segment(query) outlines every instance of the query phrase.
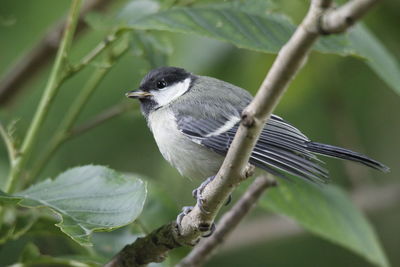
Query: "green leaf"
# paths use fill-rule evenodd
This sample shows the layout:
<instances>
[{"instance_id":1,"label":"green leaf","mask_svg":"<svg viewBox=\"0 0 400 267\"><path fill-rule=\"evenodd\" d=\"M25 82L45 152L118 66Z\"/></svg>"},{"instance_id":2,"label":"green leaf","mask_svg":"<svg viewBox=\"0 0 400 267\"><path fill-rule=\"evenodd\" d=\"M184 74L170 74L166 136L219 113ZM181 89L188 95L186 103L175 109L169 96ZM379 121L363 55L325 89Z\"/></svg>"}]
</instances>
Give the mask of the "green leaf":
<instances>
[{"instance_id":1,"label":"green leaf","mask_svg":"<svg viewBox=\"0 0 400 267\"><path fill-rule=\"evenodd\" d=\"M109 231L131 223L138 217L142 210L146 196L146 185L139 179L122 175L108 168L101 166L88 165L71 169L61 174L54 180L49 179L33 186L24 191L17 193L16 196L21 198L19 205L32 208L41 207L47 207L51 209L60 216L61 220L57 225L63 232L82 245L91 245L89 238L90 234L94 231Z\"/></svg>"},{"instance_id":2,"label":"green leaf","mask_svg":"<svg viewBox=\"0 0 400 267\"><path fill-rule=\"evenodd\" d=\"M0 203L3 204L16 204L22 199L19 197L10 195L0 190Z\"/></svg>"},{"instance_id":3,"label":"green leaf","mask_svg":"<svg viewBox=\"0 0 400 267\"><path fill-rule=\"evenodd\" d=\"M120 21L132 21L143 18L144 17L148 15L156 13L160 9L160 5L158 2L149 0L137 0L135 1L131 1L127 4L124 7L120 12L116 18Z\"/></svg>"},{"instance_id":4,"label":"green leaf","mask_svg":"<svg viewBox=\"0 0 400 267\"><path fill-rule=\"evenodd\" d=\"M261 206L274 212L285 215L295 220L307 230L319 236L353 251L365 258L369 261L379 266L389 266L385 255L373 229L364 216L352 203L341 189L332 185L315 186L305 182L299 181L293 183L281 181L278 187L270 189L260 202Z\"/></svg>"},{"instance_id":5,"label":"green leaf","mask_svg":"<svg viewBox=\"0 0 400 267\"><path fill-rule=\"evenodd\" d=\"M148 15L156 13L160 8L159 3L154 1L148 0L139 0L135 1L131 1L125 5L121 12L114 17L105 15L101 13L96 12L92 12L88 13L85 17L85 22L89 24L92 29L103 31L111 31L117 28L122 28L126 26L126 21L133 21L139 19Z\"/></svg>"},{"instance_id":6,"label":"green leaf","mask_svg":"<svg viewBox=\"0 0 400 267\"><path fill-rule=\"evenodd\" d=\"M352 44L357 53L365 58L366 62L370 68L374 70L376 74L399 94L400 94L400 66L395 56L388 51L380 41L380 40L373 35L367 28L359 24L350 32L349 37Z\"/></svg>"},{"instance_id":7,"label":"green leaf","mask_svg":"<svg viewBox=\"0 0 400 267\"><path fill-rule=\"evenodd\" d=\"M263 4L258 0L250 1L236 1L212 5L174 8L142 16L128 16L132 9L123 8L123 12L126 26L132 29L145 30L157 30L199 35L231 43L238 47L266 53L277 53L280 49L289 39L296 27L287 16L273 11L273 6L267 1ZM314 49L320 52L338 54L344 56L350 55L366 58L368 66L381 77L387 84L400 93L400 67L396 60L374 36L364 28L357 26L355 30L348 34L335 35L323 37L315 44Z\"/></svg>"},{"instance_id":8,"label":"green leaf","mask_svg":"<svg viewBox=\"0 0 400 267\"><path fill-rule=\"evenodd\" d=\"M132 35L133 39L132 44L132 51L134 55L141 56L149 63L151 69L162 66L168 65L167 60L168 62L168 55L172 54L172 49L170 43L161 35L153 33L133 32Z\"/></svg>"},{"instance_id":9,"label":"green leaf","mask_svg":"<svg viewBox=\"0 0 400 267\"><path fill-rule=\"evenodd\" d=\"M19 261L21 262L25 262L39 258L41 254L39 249L34 243L30 242L28 242L25 246L20 256Z\"/></svg>"},{"instance_id":10,"label":"green leaf","mask_svg":"<svg viewBox=\"0 0 400 267\"><path fill-rule=\"evenodd\" d=\"M256 14L252 14L239 10L231 8L209 7L197 7L195 8L176 8L161 12L141 18L127 21L127 25L134 29L149 30L158 30L201 35L232 43L239 47L265 52L276 53L280 48L288 39L294 29L294 25L282 16L278 16L272 15L267 17Z\"/></svg>"},{"instance_id":11,"label":"green leaf","mask_svg":"<svg viewBox=\"0 0 400 267\"><path fill-rule=\"evenodd\" d=\"M137 18L126 20L126 25L133 29L150 30L158 30L200 35L232 43L238 47L269 53L277 53L282 46L287 42L294 31L296 27L286 15L268 12L268 4L262 9L249 8L249 5L242 5L231 3L227 4L211 5L207 6L186 8L176 8ZM334 36L326 38L317 44L316 49L323 52L329 52L345 55L354 53L354 51L345 37Z\"/></svg>"}]
</instances>

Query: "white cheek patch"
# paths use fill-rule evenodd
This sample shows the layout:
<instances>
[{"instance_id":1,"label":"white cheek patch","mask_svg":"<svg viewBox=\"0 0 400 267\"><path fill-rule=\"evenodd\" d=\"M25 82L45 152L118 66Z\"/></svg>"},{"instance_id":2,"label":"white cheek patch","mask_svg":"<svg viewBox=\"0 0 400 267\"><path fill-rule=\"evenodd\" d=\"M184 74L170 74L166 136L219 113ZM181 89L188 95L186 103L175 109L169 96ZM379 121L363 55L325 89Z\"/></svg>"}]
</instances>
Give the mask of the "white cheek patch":
<instances>
[{"instance_id":1,"label":"white cheek patch","mask_svg":"<svg viewBox=\"0 0 400 267\"><path fill-rule=\"evenodd\" d=\"M153 96L153 98L158 105L160 107L164 106L170 103L182 95L187 91L189 90L191 79L187 78L183 81L175 84L164 88L159 90L152 90L151 93Z\"/></svg>"}]
</instances>

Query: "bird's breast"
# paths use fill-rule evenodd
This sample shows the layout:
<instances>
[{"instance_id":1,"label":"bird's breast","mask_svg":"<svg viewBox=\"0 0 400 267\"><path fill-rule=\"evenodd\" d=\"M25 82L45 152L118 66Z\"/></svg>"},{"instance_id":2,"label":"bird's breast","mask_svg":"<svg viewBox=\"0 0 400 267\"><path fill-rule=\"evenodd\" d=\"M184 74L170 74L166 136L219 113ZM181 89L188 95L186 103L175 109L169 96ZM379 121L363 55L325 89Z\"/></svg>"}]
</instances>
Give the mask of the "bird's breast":
<instances>
[{"instance_id":1,"label":"bird's breast","mask_svg":"<svg viewBox=\"0 0 400 267\"><path fill-rule=\"evenodd\" d=\"M223 160L221 156L210 150L192 141L182 133L178 129L174 114L170 110L164 109L160 109L152 112L149 116L149 125L159 149L164 158L173 166L178 169L181 175L191 178L198 179L204 179L216 174Z\"/></svg>"}]
</instances>

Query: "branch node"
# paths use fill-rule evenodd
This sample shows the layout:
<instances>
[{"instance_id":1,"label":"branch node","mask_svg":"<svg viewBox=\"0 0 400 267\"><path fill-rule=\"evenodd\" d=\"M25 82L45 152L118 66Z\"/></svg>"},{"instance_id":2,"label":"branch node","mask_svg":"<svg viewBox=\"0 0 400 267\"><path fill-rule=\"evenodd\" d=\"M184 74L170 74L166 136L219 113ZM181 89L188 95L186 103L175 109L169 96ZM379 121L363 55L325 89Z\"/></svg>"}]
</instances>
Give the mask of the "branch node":
<instances>
[{"instance_id":1,"label":"branch node","mask_svg":"<svg viewBox=\"0 0 400 267\"><path fill-rule=\"evenodd\" d=\"M243 178L246 179L254 175L255 167L255 166L251 164L247 164L244 171Z\"/></svg>"},{"instance_id":2,"label":"branch node","mask_svg":"<svg viewBox=\"0 0 400 267\"><path fill-rule=\"evenodd\" d=\"M243 125L248 128L252 128L255 124L254 112L248 111L249 110L245 110L242 112L241 119L242 125Z\"/></svg>"}]
</instances>

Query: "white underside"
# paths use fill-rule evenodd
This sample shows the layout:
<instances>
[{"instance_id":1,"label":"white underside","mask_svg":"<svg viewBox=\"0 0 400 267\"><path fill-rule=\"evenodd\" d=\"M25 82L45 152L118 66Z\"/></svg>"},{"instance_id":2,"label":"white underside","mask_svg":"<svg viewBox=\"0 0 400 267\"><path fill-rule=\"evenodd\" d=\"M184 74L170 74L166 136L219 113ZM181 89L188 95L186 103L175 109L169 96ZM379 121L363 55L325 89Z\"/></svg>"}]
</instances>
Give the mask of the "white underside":
<instances>
[{"instance_id":1,"label":"white underside","mask_svg":"<svg viewBox=\"0 0 400 267\"><path fill-rule=\"evenodd\" d=\"M149 114L149 125L153 133L156 142L160 151L165 159L180 172L181 175L195 179L203 179L215 175L222 163L223 159L221 156L210 150L192 141L178 130L174 115L167 109L161 108Z\"/></svg>"}]
</instances>

